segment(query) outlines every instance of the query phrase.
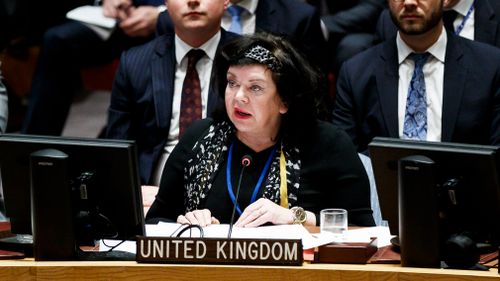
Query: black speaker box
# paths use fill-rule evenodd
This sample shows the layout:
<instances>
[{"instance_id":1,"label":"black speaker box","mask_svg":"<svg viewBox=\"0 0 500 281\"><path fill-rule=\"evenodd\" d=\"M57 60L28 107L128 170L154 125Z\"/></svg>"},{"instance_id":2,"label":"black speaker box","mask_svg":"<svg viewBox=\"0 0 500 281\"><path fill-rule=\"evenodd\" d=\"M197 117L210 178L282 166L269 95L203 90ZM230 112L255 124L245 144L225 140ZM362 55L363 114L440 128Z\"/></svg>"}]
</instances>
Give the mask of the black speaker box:
<instances>
[{"instance_id":1,"label":"black speaker box","mask_svg":"<svg viewBox=\"0 0 500 281\"><path fill-rule=\"evenodd\" d=\"M75 260L76 256L75 238L72 218L73 214L71 203L71 192L68 171L68 156L64 153L60 151L51 149L45 149L31 153L30 158L31 195L33 242L34 247L33 250L35 261Z\"/></svg>"},{"instance_id":2,"label":"black speaker box","mask_svg":"<svg viewBox=\"0 0 500 281\"><path fill-rule=\"evenodd\" d=\"M401 265L412 267L440 268L439 218L437 190L434 168L435 164L432 160L424 156L416 155L400 159L398 165L399 180L398 185L399 190L398 194L399 198L399 236L401 251Z\"/></svg>"}]
</instances>

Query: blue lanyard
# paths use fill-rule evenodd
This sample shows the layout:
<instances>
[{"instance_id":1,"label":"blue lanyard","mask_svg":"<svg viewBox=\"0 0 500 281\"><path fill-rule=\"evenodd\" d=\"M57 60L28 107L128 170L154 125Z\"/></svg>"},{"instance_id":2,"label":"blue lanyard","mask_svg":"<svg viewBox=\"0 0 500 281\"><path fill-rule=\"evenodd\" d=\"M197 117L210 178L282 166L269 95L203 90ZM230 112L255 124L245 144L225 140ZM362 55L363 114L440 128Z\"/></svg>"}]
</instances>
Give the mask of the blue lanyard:
<instances>
[{"instance_id":1,"label":"blue lanyard","mask_svg":"<svg viewBox=\"0 0 500 281\"><path fill-rule=\"evenodd\" d=\"M475 3L475 1L473 1L473 2L467 13L463 19L460 25L456 28L455 33L457 35L459 35L464 27L466 22L469 18L471 14L474 9Z\"/></svg>"},{"instance_id":2,"label":"blue lanyard","mask_svg":"<svg viewBox=\"0 0 500 281\"><path fill-rule=\"evenodd\" d=\"M236 209L239 215L243 214L236 200L233 190L231 180L231 167L233 150L234 144L234 140L230 146L228 154L228 160L226 170L226 179L228 192L233 204L236 204ZM276 146L274 146L262 171L258 181L254 189L250 202L250 204L255 202L258 192L265 176L269 168L276 150Z\"/></svg>"}]
</instances>

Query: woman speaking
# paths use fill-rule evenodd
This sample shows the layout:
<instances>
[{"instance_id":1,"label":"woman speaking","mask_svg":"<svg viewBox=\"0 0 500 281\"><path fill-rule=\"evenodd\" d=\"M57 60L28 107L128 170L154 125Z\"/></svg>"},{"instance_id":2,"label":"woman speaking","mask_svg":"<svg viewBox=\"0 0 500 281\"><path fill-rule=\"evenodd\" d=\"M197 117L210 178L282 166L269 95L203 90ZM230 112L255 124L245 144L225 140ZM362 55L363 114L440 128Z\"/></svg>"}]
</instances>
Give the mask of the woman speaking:
<instances>
[{"instance_id":1,"label":"woman speaking","mask_svg":"<svg viewBox=\"0 0 500 281\"><path fill-rule=\"evenodd\" d=\"M267 34L257 34L240 38L224 47L214 60L220 97L224 99L224 107L211 119L206 119L193 123L186 131L167 161L158 193L146 217L149 222L165 220L204 226L215 223L230 223L234 206L236 210L235 227L254 227L265 224L290 224L319 225L319 211L326 208L342 208L348 210L349 222L356 225L369 226L374 225L370 203L370 192L368 179L351 141L343 131L316 118L315 96L318 89L319 75L290 44L282 38Z\"/></svg>"}]
</instances>

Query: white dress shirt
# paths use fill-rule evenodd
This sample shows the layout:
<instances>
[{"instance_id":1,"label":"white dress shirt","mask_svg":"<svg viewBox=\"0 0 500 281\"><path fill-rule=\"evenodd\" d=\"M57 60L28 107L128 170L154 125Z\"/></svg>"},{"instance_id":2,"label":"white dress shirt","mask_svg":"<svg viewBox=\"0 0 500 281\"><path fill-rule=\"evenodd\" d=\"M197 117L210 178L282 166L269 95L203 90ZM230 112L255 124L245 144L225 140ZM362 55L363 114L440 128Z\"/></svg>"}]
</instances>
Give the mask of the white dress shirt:
<instances>
[{"instance_id":1,"label":"white dress shirt","mask_svg":"<svg viewBox=\"0 0 500 281\"><path fill-rule=\"evenodd\" d=\"M460 0L452 9L458 13L457 17L453 23L455 31L459 25L464 21L465 17L469 11L475 0ZM474 40L474 25L475 21L474 17L475 13L475 8L469 16L465 22L464 27L458 35L467 39ZM482 0L477 0L480 1Z\"/></svg>"}]
</instances>

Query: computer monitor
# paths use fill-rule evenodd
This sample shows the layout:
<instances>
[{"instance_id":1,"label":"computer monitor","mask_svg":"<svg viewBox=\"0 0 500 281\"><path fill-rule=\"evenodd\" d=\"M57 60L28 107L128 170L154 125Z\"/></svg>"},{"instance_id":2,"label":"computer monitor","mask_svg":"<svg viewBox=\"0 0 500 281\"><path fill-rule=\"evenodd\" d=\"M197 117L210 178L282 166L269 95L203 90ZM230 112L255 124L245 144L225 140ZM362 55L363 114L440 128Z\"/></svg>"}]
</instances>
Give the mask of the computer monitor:
<instances>
[{"instance_id":1,"label":"computer monitor","mask_svg":"<svg viewBox=\"0 0 500 281\"><path fill-rule=\"evenodd\" d=\"M436 179L436 193L441 222L446 225L446 231L467 232L472 232L475 236L485 240L498 240L499 231L500 205L499 163L499 147L480 145L421 141L376 137L369 145L369 155L372 162L375 180L383 219L387 220L392 234L398 235L398 161L404 157L419 155L429 157L435 164L434 176Z\"/></svg>"},{"instance_id":2,"label":"computer monitor","mask_svg":"<svg viewBox=\"0 0 500 281\"><path fill-rule=\"evenodd\" d=\"M10 220L12 234L32 234L32 227L30 201L30 155L35 152L47 149L57 150L67 155L68 163L67 174L70 184L72 205L75 222L77 242L84 245L91 241L105 238L124 239L134 239L136 235L144 235L144 218L137 160L136 144L132 141L78 138L56 137L10 134L0 135L0 168L6 215ZM55 194L53 204L58 204Z\"/></svg>"}]
</instances>

